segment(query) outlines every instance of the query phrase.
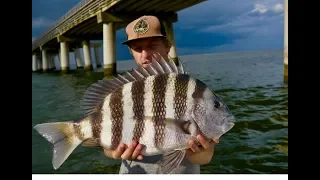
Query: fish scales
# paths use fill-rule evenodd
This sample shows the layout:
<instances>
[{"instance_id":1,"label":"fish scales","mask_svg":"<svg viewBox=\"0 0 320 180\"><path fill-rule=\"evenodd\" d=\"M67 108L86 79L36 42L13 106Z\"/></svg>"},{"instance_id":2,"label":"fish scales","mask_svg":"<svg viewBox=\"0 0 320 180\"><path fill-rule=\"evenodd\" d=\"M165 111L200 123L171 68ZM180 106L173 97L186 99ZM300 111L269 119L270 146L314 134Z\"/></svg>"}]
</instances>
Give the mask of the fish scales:
<instances>
[{"instance_id":1,"label":"fish scales","mask_svg":"<svg viewBox=\"0 0 320 180\"><path fill-rule=\"evenodd\" d=\"M91 127L91 131L88 136L90 137L90 133L91 135L94 139L99 139L100 139L101 132L102 126L102 105L104 104L99 104L97 107L97 112L93 113L90 117L89 115L88 117L90 121ZM99 140L99 144L101 141Z\"/></svg>"},{"instance_id":2,"label":"fish scales","mask_svg":"<svg viewBox=\"0 0 320 180\"><path fill-rule=\"evenodd\" d=\"M111 117L110 118L112 122L111 130L112 132L111 145L112 149L117 149L115 148L119 145L122 138L123 122L123 113L124 115L123 109L124 103L122 93L123 86L122 86L114 92L109 95L111 96L110 99L109 103L111 114L110 112Z\"/></svg>"},{"instance_id":3,"label":"fish scales","mask_svg":"<svg viewBox=\"0 0 320 180\"><path fill-rule=\"evenodd\" d=\"M110 103L110 95L108 95L103 102L102 109L102 117L100 134L99 139L101 146L107 148L111 148L112 141L111 140L113 135L112 134L112 128L111 130L112 124L112 120L110 119L111 115L111 111L109 103ZM98 125L97 126L98 128Z\"/></svg>"},{"instance_id":4,"label":"fish scales","mask_svg":"<svg viewBox=\"0 0 320 180\"><path fill-rule=\"evenodd\" d=\"M145 81L136 81L132 83L131 93L132 93L133 110L135 123L132 140L139 141L142 136L144 132L145 127L144 116L144 96L145 90L144 92Z\"/></svg>"},{"instance_id":5,"label":"fish scales","mask_svg":"<svg viewBox=\"0 0 320 180\"><path fill-rule=\"evenodd\" d=\"M85 134L83 133L86 133L82 131L88 126L84 125L83 125L81 129L81 124L85 124L86 121L82 121L84 122L77 122L73 123L74 133L79 139L79 140L83 141L85 138L84 139Z\"/></svg>"},{"instance_id":6,"label":"fish scales","mask_svg":"<svg viewBox=\"0 0 320 180\"><path fill-rule=\"evenodd\" d=\"M191 119L190 115L193 107L194 102L192 96L195 92L196 88L196 83L189 75L183 74L177 74L175 77L174 85L174 89L175 89L173 97L174 101L173 106L174 104L174 119L183 120L187 121L187 120ZM190 134L186 134L172 130L173 129L166 129L166 141L164 149L164 151L174 148L179 149L183 149L187 147L187 144L182 142L187 142L191 137L191 135ZM177 142L181 142L179 145Z\"/></svg>"},{"instance_id":7,"label":"fish scales","mask_svg":"<svg viewBox=\"0 0 320 180\"><path fill-rule=\"evenodd\" d=\"M174 119L175 113L175 109L174 107L176 102L174 101L176 93L176 87L175 87L177 79L176 80L177 74L173 73L169 73L168 76L166 88L165 93L165 119ZM164 143L162 143L166 146L162 146L162 149L165 149L168 144L168 141L176 141L176 139L175 135L169 134L171 133L167 131L167 127L165 127L164 130Z\"/></svg>"},{"instance_id":8,"label":"fish scales","mask_svg":"<svg viewBox=\"0 0 320 180\"><path fill-rule=\"evenodd\" d=\"M124 105L124 109L135 109L133 115L129 116L124 113L125 118L124 119L123 128L123 133L126 133L126 137L134 137L131 139L139 140L140 144L148 144L146 154L153 154L157 153L159 148L165 149L172 148L177 142L177 141L190 136L181 137L180 133L177 133L169 131L165 128L165 118L174 118L174 114L178 114L174 110L173 105L177 102L178 106L186 109L185 104L187 92L177 94L177 96L182 95L182 98L176 102L173 102L176 95L175 91L176 87L181 87L187 90L190 83L188 77L180 78L178 82L176 80L176 74L169 74L167 75L158 75L154 77L149 77L143 81L138 81L124 85L124 89L131 86L131 96L132 100L124 98L125 103ZM129 133L133 125L129 121L135 121L133 132ZM152 122L145 119L147 116L152 117ZM121 140L125 143L129 143L129 138ZM147 114L145 117L142 109L147 109ZM179 108L175 108L176 111L183 112ZM171 111L172 116L168 116L168 111ZM150 102L152 102L152 106L150 106ZM125 126L127 126L127 130L125 130ZM171 106L166 106L166 103ZM143 131L144 128L147 132ZM133 103L127 103L131 101Z\"/></svg>"},{"instance_id":9,"label":"fish scales","mask_svg":"<svg viewBox=\"0 0 320 180\"><path fill-rule=\"evenodd\" d=\"M144 130L141 137L139 142L142 144L149 144L151 150L155 145L154 142L155 131L153 123L151 120L147 120L146 117L152 117L153 115L152 109L153 105L152 103L153 95L154 95L152 91L154 82L155 76L148 76L144 81L144 93L143 97L144 101L143 103L144 109ZM148 142L152 142L151 144ZM147 149L149 148L148 146Z\"/></svg>"},{"instance_id":10,"label":"fish scales","mask_svg":"<svg viewBox=\"0 0 320 180\"><path fill-rule=\"evenodd\" d=\"M189 80L190 79L189 76L182 74L178 74L176 77L175 85L174 87L175 91L174 100L173 106L174 104L174 113L175 111L174 117L178 119L182 118L185 115L187 107L187 96Z\"/></svg>"},{"instance_id":11,"label":"fish scales","mask_svg":"<svg viewBox=\"0 0 320 180\"><path fill-rule=\"evenodd\" d=\"M132 82L125 85L120 89L109 95L114 98L114 102L110 100L106 105L109 105L111 109L116 107L121 108L122 106L122 111L115 109L111 112L110 117L103 118L107 121L111 119L112 123L112 134L111 147L114 149L119 145L120 141L127 144L132 142L130 140L138 140L142 144L154 144L149 147L148 153L155 154L151 151L157 151L156 148L171 148L171 145L184 138L178 133L167 131L165 127L165 118L183 118L187 112L187 109L191 109L192 107L187 108L187 101L192 101L192 95L199 94L196 96L201 96L202 88L197 87L195 81L191 79L188 75L180 74L165 74L163 75L157 75L153 77L149 77L145 80ZM146 123L145 117L143 109L149 109L149 113L146 113L148 117L152 117L152 123ZM173 110L174 116L168 116L169 112ZM167 108L166 103L172 105L173 109L169 106ZM148 132L144 132L145 126L147 126ZM124 93L125 89L132 89L131 90L131 94L128 90ZM105 144L107 148L110 144ZM129 115L125 113L129 111ZM119 96L121 91L123 93ZM135 122L133 126L132 121ZM188 103L189 105L194 103ZM131 108L133 112L132 115Z\"/></svg>"},{"instance_id":12,"label":"fish scales","mask_svg":"<svg viewBox=\"0 0 320 180\"><path fill-rule=\"evenodd\" d=\"M166 114L165 101L166 85L167 87L168 74L163 74L159 75L156 75L154 79L153 88L152 93L153 91L153 95L152 104L153 104L152 109L153 115L152 122L153 120L155 130L154 139L156 147L160 148L163 147L163 146L165 135L164 131L165 127L165 120Z\"/></svg>"},{"instance_id":13,"label":"fish scales","mask_svg":"<svg viewBox=\"0 0 320 180\"><path fill-rule=\"evenodd\" d=\"M176 86L176 80L177 74L173 73L169 73L168 76L166 88L165 93L165 112L166 110L165 118L169 118L173 119L175 116L175 102L176 104L175 100L174 102L176 90L175 84Z\"/></svg>"},{"instance_id":14,"label":"fish scales","mask_svg":"<svg viewBox=\"0 0 320 180\"><path fill-rule=\"evenodd\" d=\"M74 129L75 127L75 132L80 140L82 141L88 138L91 138L93 136L92 127L93 127L92 123L92 117L87 117L89 118L86 118L82 121L78 121L80 122L73 123ZM99 118L94 117L93 118L97 119Z\"/></svg>"},{"instance_id":15,"label":"fish scales","mask_svg":"<svg viewBox=\"0 0 320 180\"><path fill-rule=\"evenodd\" d=\"M123 86L122 94L123 102L125 102L123 106L123 110L122 135L121 142L126 143L124 144L129 144L131 143L134 136L134 133L133 133L136 122L136 120L134 116L134 109L133 111L134 106L132 90L133 86L132 88L133 83L128 83Z\"/></svg>"}]
</instances>

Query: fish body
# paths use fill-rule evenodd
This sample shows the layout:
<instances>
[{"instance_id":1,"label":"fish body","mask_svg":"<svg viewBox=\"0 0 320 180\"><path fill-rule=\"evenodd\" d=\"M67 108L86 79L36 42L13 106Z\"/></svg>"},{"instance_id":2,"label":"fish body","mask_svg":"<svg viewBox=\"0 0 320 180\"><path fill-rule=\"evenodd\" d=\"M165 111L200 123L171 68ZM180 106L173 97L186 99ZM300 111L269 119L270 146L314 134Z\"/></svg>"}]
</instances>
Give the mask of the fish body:
<instances>
[{"instance_id":1,"label":"fish body","mask_svg":"<svg viewBox=\"0 0 320 180\"><path fill-rule=\"evenodd\" d=\"M227 107L208 86L199 80L192 77L184 72L183 67L179 69L172 60L166 61L163 58L159 61L154 60L152 64L146 68L140 67L110 80L106 79L101 80L89 87L83 96L82 105L85 117L78 121L60 122L39 124L34 127L41 135L54 145L53 166L55 169L59 168L77 146L81 144L84 146L100 146L106 149L116 149L120 143L130 144L134 139L145 146L141 154L146 156L163 154L163 158L160 162L163 172L170 173L174 168L180 164L185 155L185 151L188 147L188 141L194 138L200 133L209 139L218 138L231 129L234 125L234 117Z\"/></svg>"}]
</instances>

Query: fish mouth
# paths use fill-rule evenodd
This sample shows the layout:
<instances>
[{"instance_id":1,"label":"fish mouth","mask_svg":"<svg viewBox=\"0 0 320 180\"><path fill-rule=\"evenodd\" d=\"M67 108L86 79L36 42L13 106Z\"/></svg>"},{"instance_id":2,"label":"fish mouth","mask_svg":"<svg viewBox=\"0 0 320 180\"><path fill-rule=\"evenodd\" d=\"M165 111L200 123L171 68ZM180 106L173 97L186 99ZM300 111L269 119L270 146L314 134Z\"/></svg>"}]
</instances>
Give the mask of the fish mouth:
<instances>
[{"instance_id":1,"label":"fish mouth","mask_svg":"<svg viewBox=\"0 0 320 180\"><path fill-rule=\"evenodd\" d=\"M230 116L229 116L224 119L225 125L223 128L223 134L227 132L233 128L236 122L236 120L234 116L232 115Z\"/></svg>"},{"instance_id":2,"label":"fish mouth","mask_svg":"<svg viewBox=\"0 0 320 180\"><path fill-rule=\"evenodd\" d=\"M236 121L235 116L232 115L227 117L223 120L226 121L229 123L234 123L232 124L236 123Z\"/></svg>"}]
</instances>

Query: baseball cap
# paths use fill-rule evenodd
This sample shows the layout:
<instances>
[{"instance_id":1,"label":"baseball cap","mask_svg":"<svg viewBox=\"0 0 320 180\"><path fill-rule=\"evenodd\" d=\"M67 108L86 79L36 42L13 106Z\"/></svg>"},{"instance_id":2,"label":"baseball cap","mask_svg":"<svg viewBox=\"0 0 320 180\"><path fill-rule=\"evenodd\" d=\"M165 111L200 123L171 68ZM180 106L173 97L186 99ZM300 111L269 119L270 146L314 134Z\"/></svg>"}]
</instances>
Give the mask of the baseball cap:
<instances>
[{"instance_id":1,"label":"baseball cap","mask_svg":"<svg viewBox=\"0 0 320 180\"><path fill-rule=\"evenodd\" d=\"M154 37L159 37L166 38L166 33L164 28L160 20L155 16L148 15L144 15L133 21L127 25L126 30L127 40L123 42L122 43L122 44L126 44L134 40L145 38Z\"/></svg>"}]
</instances>

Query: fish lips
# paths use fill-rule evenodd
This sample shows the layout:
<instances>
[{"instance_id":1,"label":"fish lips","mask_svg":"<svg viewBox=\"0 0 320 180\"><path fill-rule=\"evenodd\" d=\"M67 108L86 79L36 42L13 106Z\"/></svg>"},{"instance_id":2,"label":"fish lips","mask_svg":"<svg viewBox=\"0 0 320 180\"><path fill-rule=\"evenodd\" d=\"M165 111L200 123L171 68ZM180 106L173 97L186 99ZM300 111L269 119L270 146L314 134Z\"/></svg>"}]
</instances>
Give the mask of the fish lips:
<instances>
[{"instance_id":1,"label":"fish lips","mask_svg":"<svg viewBox=\"0 0 320 180\"><path fill-rule=\"evenodd\" d=\"M231 116L226 117L223 121L227 124L226 129L224 133L225 133L231 129L232 129L236 122L235 116L231 115Z\"/></svg>"},{"instance_id":2,"label":"fish lips","mask_svg":"<svg viewBox=\"0 0 320 180\"><path fill-rule=\"evenodd\" d=\"M235 116L231 115L232 116L229 116L223 119L225 120L222 120L230 126L231 126L230 130L235 124L236 122Z\"/></svg>"},{"instance_id":3,"label":"fish lips","mask_svg":"<svg viewBox=\"0 0 320 180\"><path fill-rule=\"evenodd\" d=\"M226 122L231 123L235 124L236 122L235 116L232 115L227 117L222 121L228 121Z\"/></svg>"}]
</instances>

